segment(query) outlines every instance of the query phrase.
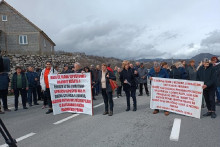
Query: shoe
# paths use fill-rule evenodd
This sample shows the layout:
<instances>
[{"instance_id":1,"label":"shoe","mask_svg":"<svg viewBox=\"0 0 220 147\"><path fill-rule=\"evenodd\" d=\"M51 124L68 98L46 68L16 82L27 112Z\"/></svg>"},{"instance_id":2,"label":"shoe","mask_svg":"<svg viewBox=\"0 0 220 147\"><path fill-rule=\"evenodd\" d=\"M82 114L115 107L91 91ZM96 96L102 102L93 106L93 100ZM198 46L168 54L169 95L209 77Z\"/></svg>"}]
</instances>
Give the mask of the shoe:
<instances>
[{"instance_id":1,"label":"shoe","mask_svg":"<svg viewBox=\"0 0 220 147\"><path fill-rule=\"evenodd\" d=\"M12 110L8 109L4 109L5 113L6 111L9 112Z\"/></svg>"},{"instance_id":2,"label":"shoe","mask_svg":"<svg viewBox=\"0 0 220 147\"><path fill-rule=\"evenodd\" d=\"M98 100L95 98L93 98L93 100Z\"/></svg>"},{"instance_id":3,"label":"shoe","mask_svg":"<svg viewBox=\"0 0 220 147\"><path fill-rule=\"evenodd\" d=\"M211 118L216 118L216 113L214 112L211 113Z\"/></svg>"},{"instance_id":4,"label":"shoe","mask_svg":"<svg viewBox=\"0 0 220 147\"><path fill-rule=\"evenodd\" d=\"M150 94L148 93L145 95L150 96Z\"/></svg>"},{"instance_id":5,"label":"shoe","mask_svg":"<svg viewBox=\"0 0 220 147\"><path fill-rule=\"evenodd\" d=\"M126 111L130 111L130 108L127 108Z\"/></svg>"},{"instance_id":6,"label":"shoe","mask_svg":"<svg viewBox=\"0 0 220 147\"><path fill-rule=\"evenodd\" d=\"M49 110L45 113L48 114L49 114L53 112L53 110L51 109L47 109Z\"/></svg>"},{"instance_id":7,"label":"shoe","mask_svg":"<svg viewBox=\"0 0 220 147\"><path fill-rule=\"evenodd\" d=\"M29 109L27 107L23 107L23 109Z\"/></svg>"},{"instance_id":8,"label":"shoe","mask_svg":"<svg viewBox=\"0 0 220 147\"><path fill-rule=\"evenodd\" d=\"M143 96L143 94L139 94L138 96Z\"/></svg>"},{"instance_id":9,"label":"shoe","mask_svg":"<svg viewBox=\"0 0 220 147\"><path fill-rule=\"evenodd\" d=\"M113 111L110 111L109 115L107 116L112 116L113 115Z\"/></svg>"},{"instance_id":10,"label":"shoe","mask_svg":"<svg viewBox=\"0 0 220 147\"><path fill-rule=\"evenodd\" d=\"M208 112L204 114L202 115L204 116L211 116L212 112Z\"/></svg>"},{"instance_id":11,"label":"shoe","mask_svg":"<svg viewBox=\"0 0 220 147\"><path fill-rule=\"evenodd\" d=\"M123 97L121 96L123 95L119 94L120 97Z\"/></svg>"},{"instance_id":12,"label":"shoe","mask_svg":"<svg viewBox=\"0 0 220 147\"><path fill-rule=\"evenodd\" d=\"M108 113L108 111L106 111L102 114L105 115L109 114Z\"/></svg>"},{"instance_id":13,"label":"shoe","mask_svg":"<svg viewBox=\"0 0 220 147\"><path fill-rule=\"evenodd\" d=\"M39 105L39 103L34 103L34 105Z\"/></svg>"},{"instance_id":14,"label":"shoe","mask_svg":"<svg viewBox=\"0 0 220 147\"><path fill-rule=\"evenodd\" d=\"M18 109L19 108L15 108L14 111L17 111Z\"/></svg>"},{"instance_id":15,"label":"shoe","mask_svg":"<svg viewBox=\"0 0 220 147\"><path fill-rule=\"evenodd\" d=\"M0 111L0 114L4 114L6 112Z\"/></svg>"},{"instance_id":16,"label":"shoe","mask_svg":"<svg viewBox=\"0 0 220 147\"><path fill-rule=\"evenodd\" d=\"M168 110L167 112L166 110L164 113L165 116L168 116L169 114Z\"/></svg>"},{"instance_id":17,"label":"shoe","mask_svg":"<svg viewBox=\"0 0 220 147\"><path fill-rule=\"evenodd\" d=\"M43 104L42 109L45 109L46 107L46 105L44 105Z\"/></svg>"},{"instance_id":18,"label":"shoe","mask_svg":"<svg viewBox=\"0 0 220 147\"><path fill-rule=\"evenodd\" d=\"M137 108L133 108L133 111L137 111Z\"/></svg>"},{"instance_id":19,"label":"shoe","mask_svg":"<svg viewBox=\"0 0 220 147\"><path fill-rule=\"evenodd\" d=\"M153 114L155 114L159 113L159 110L155 110L154 109Z\"/></svg>"}]
</instances>

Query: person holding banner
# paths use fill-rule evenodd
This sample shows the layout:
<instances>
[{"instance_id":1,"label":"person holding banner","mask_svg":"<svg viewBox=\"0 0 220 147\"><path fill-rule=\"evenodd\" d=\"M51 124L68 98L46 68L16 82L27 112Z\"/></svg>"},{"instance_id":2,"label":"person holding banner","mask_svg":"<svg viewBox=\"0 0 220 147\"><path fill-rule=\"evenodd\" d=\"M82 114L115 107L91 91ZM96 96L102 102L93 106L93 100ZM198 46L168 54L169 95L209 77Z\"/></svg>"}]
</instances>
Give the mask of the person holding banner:
<instances>
[{"instance_id":1,"label":"person holding banner","mask_svg":"<svg viewBox=\"0 0 220 147\"><path fill-rule=\"evenodd\" d=\"M137 109L137 105L136 94L137 84L135 82L135 76L138 76L137 71L132 70L129 66L129 61L123 61L122 65L123 69L120 76L121 83L123 83L123 90L125 91L127 103L127 107L126 111L130 111L130 97L132 97L133 101L133 111L136 111Z\"/></svg>"},{"instance_id":2,"label":"person holding banner","mask_svg":"<svg viewBox=\"0 0 220 147\"><path fill-rule=\"evenodd\" d=\"M149 79L152 80L153 80L153 77L165 78L169 78L169 76L166 70L162 68L161 67L159 63L158 62L154 62L154 67L150 69L150 71L148 75ZM155 114L159 113L159 109L155 109L153 112L153 114ZM169 114L169 112L168 111L164 111L164 113L167 117Z\"/></svg>"},{"instance_id":3,"label":"person holding banner","mask_svg":"<svg viewBox=\"0 0 220 147\"><path fill-rule=\"evenodd\" d=\"M216 84L215 82L216 78L216 74L215 69L212 64L210 64L208 59L206 57L203 61L203 64L199 69L197 73L197 81L203 81L204 83L203 87L202 85L203 90L203 94L205 98L205 101L207 106L208 112L202 116L211 116L211 118L216 118L215 109L215 98Z\"/></svg>"},{"instance_id":4,"label":"person holding banner","mask_svg":"<svg viewBox=\"0 0 220 147\"><path fill-rule=\"evenodd\" d=\"M57 71L55 69L54 70L50 61L47 61L46 64L46 68L42 70L40 78L40 82L42 89L42 90L44 93L44 106L46 106L46 98L48 103L49 108L47 112L45 113L48 114L53 112L51 98L50 93L50 89L49 84L48 75L52 73L57 73Z\"/></svg>"},{"instance_id":5,"label":"person holding banner","mask_svg":"<svg viewBox=\"0 0 220 147\"><path fill-rule=\"evenodd\" d=\"M105 106L105 110L103 114L104 115L110 114L108 115L111 116L113 115L113 94L112 96L113 91L110 84L109 80L114 80L115 82L116 78L114 74L113 73L113 72L107 70L107 65L103 63L102 66L102 71L99 77L99 80L101 84L101 88L102 94L104 101ZM110 112L109 109L108 104L110 107Z\"/></svg>"}]
</instances>

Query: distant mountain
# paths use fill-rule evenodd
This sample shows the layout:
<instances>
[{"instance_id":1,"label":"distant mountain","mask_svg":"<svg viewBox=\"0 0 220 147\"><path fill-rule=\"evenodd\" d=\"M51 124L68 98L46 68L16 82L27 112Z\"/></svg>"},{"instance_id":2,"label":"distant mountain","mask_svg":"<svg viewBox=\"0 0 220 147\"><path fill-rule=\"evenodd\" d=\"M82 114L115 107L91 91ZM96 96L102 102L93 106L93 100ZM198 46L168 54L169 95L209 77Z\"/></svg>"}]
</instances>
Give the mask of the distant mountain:
<instances>
[{"instance_id":1,"label":"distant mountain","mask_svg":"<svg viewBox=\"0 0 220 147\"><path fill-rule=\"evenodd\" d=\"M195 60L196 63L199 63L200 62L205 58L211 59L214 55L215 56L219 57L219 55L215 55L208 53L201 53L191 58L191 60Z\"/></svg>"}]
</instances>

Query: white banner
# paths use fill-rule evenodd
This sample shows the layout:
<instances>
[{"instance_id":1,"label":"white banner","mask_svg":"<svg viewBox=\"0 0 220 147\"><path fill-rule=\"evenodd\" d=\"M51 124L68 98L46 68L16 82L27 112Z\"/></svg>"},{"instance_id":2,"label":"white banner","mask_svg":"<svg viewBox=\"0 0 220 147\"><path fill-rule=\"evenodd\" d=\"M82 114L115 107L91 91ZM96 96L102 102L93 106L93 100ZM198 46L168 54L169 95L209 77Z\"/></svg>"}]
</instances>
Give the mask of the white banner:
<instances>
[{"instance_id":1,"label":"white banner","mask_svg":"<svg viewBox=\"0 0 220 147\"><path fill-rule=\"evenodd\" d=\"M203 91L202 87L204 84L203 82L184 80L174 79L158 78L154 77L152 81L151 90L151 97L150 108L153 109L159 109L168 111L180 114L197 118L200 118L201 111L201 107Z\"/></svg>"},{"instance_id":2,"label":"white banner","mask_svg":"<svg viewBox=\"0 0 220 147\"><path fill-rule=\"evenodd\" d=\"M93 115L93 107L91 89L91 77L90 73L82 73L84 74L79 73L76 73L72 74L50 74L49 77L49 82L51 97L53 109L53 113L54 115L66 112L77 113L82 113L86 114Z\"/></svg>"}]
</instances>

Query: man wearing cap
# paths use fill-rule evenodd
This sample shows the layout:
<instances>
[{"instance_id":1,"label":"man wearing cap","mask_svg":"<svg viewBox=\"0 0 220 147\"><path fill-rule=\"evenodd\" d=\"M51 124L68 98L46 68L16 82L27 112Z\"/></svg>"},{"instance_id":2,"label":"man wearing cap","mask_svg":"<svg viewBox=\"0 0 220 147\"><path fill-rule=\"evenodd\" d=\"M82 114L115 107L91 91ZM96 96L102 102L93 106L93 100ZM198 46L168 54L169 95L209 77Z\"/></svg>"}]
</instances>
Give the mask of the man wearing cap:
<instances>
[{"instance_id":1,"label":"man wearing cap","mask_svg":"<svg viewBox=\"0 0 220 147\"><path fill-rule=\"evenodd\" d=\"M216 84L215 82L216 78L216 74L215 69L212 64L210 64L208 59L206 57L203 61L203 64L199 69L197 73L197 81L203 81L204 83L203 87L202 85L203 90L203 94L205 98L206 103L208 111L207 113L202 116L211 116L211 118L216 118L215 109L215 96Z\"/></svg>"},{"instance_id":2,"label":"man wearing cap","mask_svg":"<svg viewBox=\"0 0 220 147\"><path fill-rule=\"evenodd\" d=\"M64 67L62 72L60 73L62 74L71 73L71 69L70 71L69 68L67 64L64 64Z\"/></svg>"},{"instance_id":3,"label":"man wearing cap","mask_svg":"<svg viewBox=\"0 0 220 147\"><path fill-rule=\"evenodd\" d=\"M144 84L146 94L147 94L148 97L149 95L149 93L147 85L147 78L148 72L147 68L145 68L143 63L141 63L140 66L141 67L137 70L139 78L139 84L140 82L139 89L140 87L139 92L140 92L138 96L142 96L143 94L143 86Z\"/></svg>"},{"instance_id":4,"label":"man wearing cap","mask_svg":"<svg viewBox=\"0 0 220 147\"><path fill-rule=\"evenodd\" d=\"M162 68L161 69L160 63L156 62L154 62L154 67L150 69L150 71L148 75L149 79L152 80L153 80L153 77L164 78L169 78L169 76L166 70ZM153 112L153 114L155 114L159 113L159 109L155 109ZM169 112L168 111L164 111L164 113L167 117L169 114Z\"/></svg>"}]
</instances>

